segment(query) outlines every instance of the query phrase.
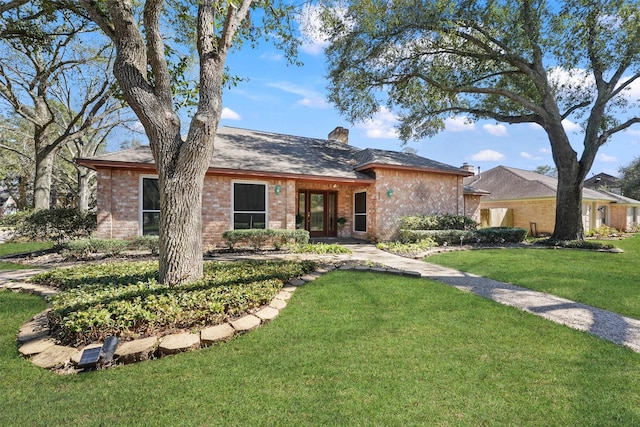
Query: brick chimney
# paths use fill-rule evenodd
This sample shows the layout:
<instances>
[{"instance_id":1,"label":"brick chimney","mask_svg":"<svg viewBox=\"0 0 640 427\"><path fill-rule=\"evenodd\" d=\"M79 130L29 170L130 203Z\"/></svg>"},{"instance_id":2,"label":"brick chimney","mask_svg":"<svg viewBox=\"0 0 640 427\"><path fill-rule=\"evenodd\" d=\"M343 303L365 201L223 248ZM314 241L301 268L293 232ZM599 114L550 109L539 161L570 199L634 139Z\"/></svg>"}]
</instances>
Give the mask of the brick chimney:
<instances>
[{"instance_id":1,"label":"brick chimney","mask_svg":"<svg viewBox=\"0 0 640 427\"><path fill-rule=\"evenodd\" d=\"M349 138L349 130L345 128L341 127L337 127L332 131L330 132L327 139L330 140L335 140L343 143L348 144Z\"/></svg>"},{"instance_id":2,"label":"brick chimney","mask_svg":"<svg viewBox=\"0 0 640 427\"><path fill-rule=\"evenodd\" d=\"M465 170L463 171L471 172L475 174L475 169L473 165L470 165L464 162L460 169Z\"/></svg>"}]
</instances>

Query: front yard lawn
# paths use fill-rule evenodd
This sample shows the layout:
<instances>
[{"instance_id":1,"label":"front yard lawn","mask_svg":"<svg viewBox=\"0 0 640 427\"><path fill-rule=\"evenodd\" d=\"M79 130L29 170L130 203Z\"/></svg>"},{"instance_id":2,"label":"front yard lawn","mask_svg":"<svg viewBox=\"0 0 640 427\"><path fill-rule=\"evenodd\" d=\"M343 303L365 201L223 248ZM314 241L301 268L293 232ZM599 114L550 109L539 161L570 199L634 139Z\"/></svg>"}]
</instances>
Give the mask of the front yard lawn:
<instances>
[{"instance_id":1,"label":"front yard lawn","mask_svg":"<svg viewBox=\"0 0 640 427\"><path fill-rule=\"evenodd\" d=\"M429 256L425 261L434 263L535 290L548 293L631 317L640 319L640 240L640 234L632 238L613 242L625 253L611 253L569 249L511 249L477 250L446 253Z\"/></svg>"},{"instance_id":2,"label":"front yard lawn","mask_svg":"<svg viewBox=\"0 0 640 427\"><path fill-rule=\"evenodd\" d=\"M0 257L43 250L49 249L53 247L53 242L25 242L23 243L0 243ZM14 263L5 261L0 261L0 271L32 268L32 267Z\"/></svg>"},{"instance_id":3,"label":"front yard lawn","mask_svg":"<svg viewBox=\"0 0 640 427\"><path fill-rule=\"evenodd\" d=\"M497 426L640 425L640 355L628 349L432 281L369 272L335 271L299 288L278 318L257 330L203 350L111 369L64 377L36 367L17 355L14 335L21 324L45 307L43 299L0 290L0 371L2 375L0 425L79 425L86 426L219 425L223 426L276 425Z\"/></svg>"}]
</instances>

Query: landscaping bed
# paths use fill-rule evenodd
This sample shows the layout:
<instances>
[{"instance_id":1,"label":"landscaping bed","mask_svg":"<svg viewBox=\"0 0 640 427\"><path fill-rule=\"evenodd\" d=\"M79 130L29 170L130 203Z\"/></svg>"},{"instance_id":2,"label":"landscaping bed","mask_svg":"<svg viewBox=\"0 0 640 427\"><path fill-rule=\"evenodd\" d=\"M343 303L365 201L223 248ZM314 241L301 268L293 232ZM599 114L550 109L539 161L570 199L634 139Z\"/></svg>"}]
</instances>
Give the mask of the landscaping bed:
<instances>
[{"instance_id":1,"label":"landscaping bed","mask_svg":"<svg viewBox=\"0 0 640 427\"><path fill-rule=\"evenodd\" d=\"M290 278L303 275L315 269L315 263L308 261L244 261L232 263L205 262L203 280L171 287L157 283L157 262L133 262L83 265L49 271L35 276L31 279L34 283L59 289L60 293L50 298L51 310L48 314L49 324L53 335L60 343L72 346L79 346L103 340L109 336L117 336L124 341L155 335L160 336L182 330L196 330L205 326L222 323L269 302Z\"/></svg>"}]
</instances>

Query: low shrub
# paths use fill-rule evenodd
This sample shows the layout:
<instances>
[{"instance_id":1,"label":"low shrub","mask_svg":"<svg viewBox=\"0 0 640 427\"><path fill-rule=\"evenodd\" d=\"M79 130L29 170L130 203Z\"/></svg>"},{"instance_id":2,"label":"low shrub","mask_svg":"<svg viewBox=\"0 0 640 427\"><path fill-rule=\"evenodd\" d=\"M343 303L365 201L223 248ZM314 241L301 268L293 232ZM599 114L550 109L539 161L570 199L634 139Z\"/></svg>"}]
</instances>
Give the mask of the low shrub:
<instances>
[{"instance_id":1,"label":"low shrub","mask_svg":"<svg viewBox=\"0 0 640 427\"><path fill-rule=\"evenodd\" d=\"M231 263L205 262L204 267L204 276L202 280L171 287L159 284L157 280L158 267L156 262L118 263L95 265L86 265L49 271L33 277L32 282L56 287L62 291L50 298L51 310L48 315L49 324L55 337L65 344L78 345L102 340L111 335L126 340L174 329L192 329L218 323L270 302L288 279L306 274L316 267L315 263L307 261L243 261Z\"/></svg>"},{"instance_id":2,"label":"low shrub","mask_svg":"<svg viewBox=\"0 0 640 427\"><path fill-rule=\"evenodd\" d=\"M7 217L7 220L3 219L3 225L11 226L13 229L13 237L16 239L26 239L32 241L53 241L57 244L70 240L89 237L93 231L97 229L97 221L95 212L82 212L76 209L64 208L55 208L55 209L16 213Z\"/></svg>"},{"instance_id":3,"label":"low shrub","mask_svg":"<svg viewBox=\"0 0 640 427\"><path fill-rule=\"evenodd\" d=\"M388 252L404 256L409 256L414 257L433 248L438 246L438 244L434 239L426 238L412 243L392 242L380 243L376 244L377 248Z\"/></svg>"},{"instance_id":4,"label":"low shrub","mask_svg":"<svg viewBox=\"0 0 640 427\"><path fill-rule=\"evenodd\" d=\"M526 238L527 230L522 228L494 227L475 230L401 230L398 239L401 243L414 243L421 240L430 239L434 240L439 245L466 244L474 244L483 243L487 244L494 243L520 243Z\"/></svg>"},{"instance_id":5,"label":"low shrub","mask_svg":"<svg viewBox=\"0 0 640 427\"><path fill-rule=\"evenodd\" d=\"M149 235L147 236L139 236L132 240L129 244L129 249L134 250L146 250L150 251L152 255L158 255L159 251L159 236L153 236Z\"/></svg>"},{"instance_id":6,"label":"low shrub","mask_svg":"<svg viewBox=\"0 0 640 427\"><path fill-rule=\"evenodd\" d=\"M353 253L349 249L344 247L337 244L328 244L322 243L310 244L308 243L304 244L296 243L291 245L287 245L288 250L293 253L301 253L324 254L348 254Z\"/></svg>"},{"instance_id":7,"label":"low shrub","mask_svg":"<svg viewBox=\"0 0 640 427\"><path fill-rule=\"evenodd\" d=\"M306 244L309 240L309 233L305 230L260 229L244 229L242 230L229 230L224 232L222 236L230 249L234 249L239 246L246 246L258 250L270 245L278 249L289 243Z\"/></svg>"},{"instance_id":8,"label":"low shrub","mask_svg":"<svg viewBox=\"0 0 640 427\"><path fill-rule=\"evenodd\" d=\"M596 229L592 229L585 233L587 237L594 237L598 236L603 237L608 237L617 235L619 232L618 230L612 227L610 227L606 225L601 225Z\"/></svg>"},{"instance_id":9,"label":"low shrub","mask_svg":"<svg viewBox=\"0 0 640 427\"><path fill-rule=\"evenodd\" d=\"M615 245L611 243L607 242L596 241L590 240L562 240L548 239L544 239L536 242L537 245L549 246L566 248L577 249L600 250L605 250L614 249Z\"/></svg>"},{"instance_id":10,"label":"low shrub","mask_svg":"<svg viewBox=\"0 0 640 427\"><path fill-rule=\"evenodd\" d=\"M83 239L73 240L66 242L62 245L61 255L65 258L84 259L88 258L92 254L103 254L107 256L117 256L128 250L149 251L153 255L157 255L159 251L159 240L157 236L141 236L132 240L110 239Z\"/></svg>"},{"instance_id":11,"label":"low shrub","mask_svg":"<svg viewBox=\"0 0 640 427\"><path fill-rule=\"evenodd\" d=\"M79 239L66 242L63 245L61 253L63 257L81 259L87 258L91 254L100 253L105 254L108 256L117 256L129 248L129 242L117 239Z\"/></svg>"},{"instance_id":12,"label":"low shrub","mask_svg":"<svg viewBox=\"0 0 640 427\"><path fill-rule=\"evenodd\" d=\"M422 215L404 216L399 218L400 222L399 224L400 229L407 230L473 230L478 227L478 223L471 219L462 215L444 214L437 214L433 215Z\"/></svg>"}]
</instances>

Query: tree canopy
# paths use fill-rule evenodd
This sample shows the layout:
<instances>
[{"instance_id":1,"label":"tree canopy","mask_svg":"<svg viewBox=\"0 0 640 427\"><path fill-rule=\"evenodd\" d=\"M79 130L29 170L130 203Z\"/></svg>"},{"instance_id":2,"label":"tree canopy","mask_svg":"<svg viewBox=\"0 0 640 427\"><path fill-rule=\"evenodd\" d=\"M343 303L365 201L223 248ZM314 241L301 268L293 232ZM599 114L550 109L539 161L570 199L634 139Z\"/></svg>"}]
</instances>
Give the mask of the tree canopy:
<instances>
[{"instance_id":1,"label":"tree canopy","mask_svg":"<svg viewBox=\"0 0 640 427\"><path fill-rule=\"evenodd\" d=\"M160 197L159 244L160 281L170 285L200 278L202 274L202 192L204 176L211 163L215 137L222 111L222 92L229 79L225 64L231 49L247 42L250 46L267 37L293 59L298 45L292 34L292 5L285 2L266 0L242 0L235 2L228 0L149 0L138 2L126 0L109 0L105 1L81 0L80 4L91 18L113 42L116 52L113 71L126 101L136 114L147 134L157 170ZM192 105L188 125L183 129L179 108L184 105ZM185 73L191 70L191 64L197 71L197 77L185 78Z\"/></svg>"},{"instance_id":2,"label":"tree canopy","mask_svg":"<svg viewBox=\"0 0 640 427\"><path fill-rule=\"evenodd\" d=\"M428 1L399 0L393 2L360 0L326 1L324 12L331 44L327 49L329 65L330 99L345 116L353 121L369 118L385 104L398 113L399 133L403 140L429 137L444 129L444 119L462 115L471 120L488 119L510 124L533 123L542 127L548 135L558 175L555 239L583 238L581 215L582 182L592 165L598 150L612 135L638 123L638 98L630 89L640 76L640 2L624 0L578 0L561 2L540 0ZM572 146L562 124L567 118L580 123L583 130L583 151L579 155Z\"/></svg>"},{"instance_id":3,"label":"tree canopy","mask_svg":"<svg viewBox=\"0 0 640 427\"><path fill-rule=\"evenodd\" d=\"M621 178L620 179L620 183L622 194L633 199L640 200L640 157L637 157L627 165L619 169Z\"/></svg>"}]
</instances>

